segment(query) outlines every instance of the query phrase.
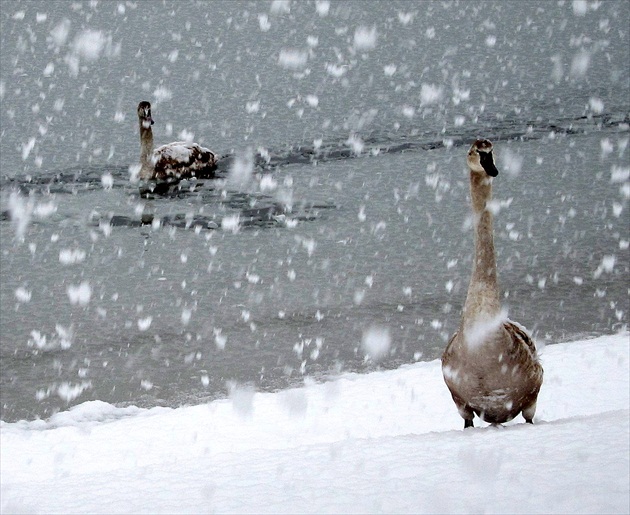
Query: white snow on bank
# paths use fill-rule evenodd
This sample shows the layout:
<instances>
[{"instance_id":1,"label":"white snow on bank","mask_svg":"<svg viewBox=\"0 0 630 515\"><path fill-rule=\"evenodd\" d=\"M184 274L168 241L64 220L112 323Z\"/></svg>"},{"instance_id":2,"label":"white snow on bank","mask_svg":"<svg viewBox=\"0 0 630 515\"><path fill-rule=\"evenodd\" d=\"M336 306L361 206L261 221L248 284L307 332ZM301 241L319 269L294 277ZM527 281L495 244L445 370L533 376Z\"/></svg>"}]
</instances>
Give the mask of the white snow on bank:
<instances>
[{"instance_id":1,"label":"white snow on bank","mask_svg":"<svg viewBox=\"0 0 630 515\"><path fill-rule=\"evenodd\" d=\"M534 426L526 425L521 418L501 428L480 427L466 431L442 380L439 361L422 362L395 370L362 375L348 374L332 381L274 393L257 393L232 385L230 398L198 406L175 409L116 408L100 401L88 402L43 421L0 424L0 504L2 513L451 513L629 513L629 334L624 334L547 346L542 357L546 374Z\"/></svg>"}]
</instances>

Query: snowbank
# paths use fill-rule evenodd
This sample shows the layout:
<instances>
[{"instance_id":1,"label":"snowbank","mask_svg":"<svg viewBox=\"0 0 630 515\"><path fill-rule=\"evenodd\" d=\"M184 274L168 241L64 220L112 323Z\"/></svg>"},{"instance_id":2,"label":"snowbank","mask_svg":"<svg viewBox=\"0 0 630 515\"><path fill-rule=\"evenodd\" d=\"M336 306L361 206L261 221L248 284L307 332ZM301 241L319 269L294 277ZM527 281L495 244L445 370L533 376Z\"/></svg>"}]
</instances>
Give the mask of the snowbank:
<instances>
[{"instance_id":1,"label":"snowbank","mask_svg":"<svg viewBox=\"0 0 630 515\"><path fill-rule=\"evenodd\" d=\"M545 378L534 426L524 425L521 418L501 428L484 427L462 431L463 424L442 380L439 362L420 363L395 370L362 375L349 374L330 382L274 393L257 393L245 388L233 388L230 399L187 408L116 408L103 402L87 402L44 421L0 424L1 513L182 513L233 512L246 513L403 512L626 513L630 510L629 481L629 334L624 334L549 346L543 350Z\"/></svg>"}]
</instances>

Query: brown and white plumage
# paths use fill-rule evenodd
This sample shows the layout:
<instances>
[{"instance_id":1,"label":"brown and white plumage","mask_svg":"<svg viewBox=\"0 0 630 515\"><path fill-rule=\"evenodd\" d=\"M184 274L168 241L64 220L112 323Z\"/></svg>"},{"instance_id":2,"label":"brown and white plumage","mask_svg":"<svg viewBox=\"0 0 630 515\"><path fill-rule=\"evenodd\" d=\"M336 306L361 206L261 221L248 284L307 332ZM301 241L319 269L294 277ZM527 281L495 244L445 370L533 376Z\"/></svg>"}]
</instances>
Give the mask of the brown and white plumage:
<instances>
[{"instance_id":1,"label":"brown and white plumage","mask_svg":"<svg viewBox=\"0 0 630 515\"><path fill-rule=\"evenodd\" d=\"M163 145L153 150L153 135L151 126L154 122L151 116L151 106L149 102L143 101L138 104L138 113L140 129L141 149L141 168L139 176L143 180L172 178L213 177L217 166L215 153L206 148L202 147L196 143L180 142L175 142Z\"/></svg>"},{"instance_id":2,"label":"brown and white plumage","mask_svg":"<svg viewBox=\"0 0 630 515\"><path fill-rule=\"evenodd\" d=\"M508 320L500 304L493 236L493 216L487 205L492 197L492 178L498 175L492 151L492 143L487 140L476 140L468 152L467 164L470 170L470 186L475 232L475 249L473 270L459 329L450 340L442 357L443 376L466 427L472 427L475 413L486 422L497 424L507 422L522 412L526 422L532 423L536 408L536 402L543 378L543 369L539 362L534 342L521 326Z\"/></svg>"}]
</instances>

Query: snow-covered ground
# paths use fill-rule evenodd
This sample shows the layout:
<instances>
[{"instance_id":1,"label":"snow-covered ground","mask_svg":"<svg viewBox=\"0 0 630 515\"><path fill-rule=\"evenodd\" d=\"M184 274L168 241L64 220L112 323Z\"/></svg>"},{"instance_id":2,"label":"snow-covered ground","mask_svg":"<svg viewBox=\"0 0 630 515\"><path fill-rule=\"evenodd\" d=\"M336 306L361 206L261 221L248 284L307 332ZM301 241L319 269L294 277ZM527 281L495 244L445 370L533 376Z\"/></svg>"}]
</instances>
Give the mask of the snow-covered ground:
<instances>
[{"instance_id":1,"label":"snow-covered ground","mask_svg":"<svg viewBox=\"0 0 630 515\"><path fill-rule=\"evenodd\" d=\"M443 382L439 362L423 362L393 370L362 375L346 374L333 381L275 393L259 393L235 385L230 399L193 407L141 409L116 407L97 401L85 403L44 421L1 424L1 513L354 513L358 512L381 513L629 513L629 333L549 346L542 350L545 378L534 426L524 424L522 417L502 428L483 427L462 431L463 424Z\"/></svg>"}]
</instances>

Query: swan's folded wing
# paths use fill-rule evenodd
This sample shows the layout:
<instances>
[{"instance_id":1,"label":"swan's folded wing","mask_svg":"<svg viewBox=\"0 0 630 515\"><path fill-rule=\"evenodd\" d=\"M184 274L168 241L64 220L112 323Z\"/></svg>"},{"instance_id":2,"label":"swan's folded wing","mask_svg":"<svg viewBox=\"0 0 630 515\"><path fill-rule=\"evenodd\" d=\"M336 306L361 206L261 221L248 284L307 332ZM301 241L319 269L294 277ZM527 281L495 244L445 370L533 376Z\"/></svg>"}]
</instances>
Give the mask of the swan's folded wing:
<instances>
[{"instance_id":1,"label":"swan's folded wing","mask_svg":"<svg viewBox=\"0 0 630 515\"><path fill-rule=\"evenodd\" d=\"M193 175L199 172L207 172L216 166L214 153L208 149L200 146L196 143L178 142L173 142L157 148L154 154L156 172L168 175L178 174L185 175Z\"/></svg>"},{"instance_id":2,"label":"swan's folded wing","mask_svg":"<svg viewBox=\"0 0 630 515\"><path fill-rule=\"evenodd\" d=\"M504 324L505 329L514 341L519 341L521 345L529 350L533 358L538 359L537 350L535 343L527 330L520 324L511 320L507 320Z\"/></svg>"}]
</instances>

